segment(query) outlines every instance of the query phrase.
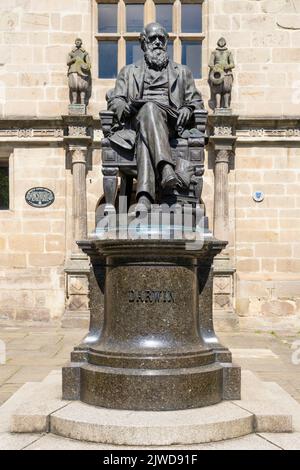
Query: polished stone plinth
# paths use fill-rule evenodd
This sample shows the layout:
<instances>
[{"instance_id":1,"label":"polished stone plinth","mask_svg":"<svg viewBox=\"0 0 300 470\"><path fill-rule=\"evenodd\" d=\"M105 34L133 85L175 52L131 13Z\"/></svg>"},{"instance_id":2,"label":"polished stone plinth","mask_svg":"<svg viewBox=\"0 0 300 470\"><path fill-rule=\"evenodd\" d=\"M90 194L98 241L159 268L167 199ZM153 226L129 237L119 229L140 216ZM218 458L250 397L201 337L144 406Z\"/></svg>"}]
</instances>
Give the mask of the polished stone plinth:
<instances>
[{"instance_id":1,"label":"polished stone plinth","mask_svg":"<svg viewBox=\"0 0 300 470\"><path fill-rule=\"evenodd\" d=\"M99 239L77 242L83 251L89 255L92 267L90 287L91 314L99 320L92 319L92 331L83 343L73 350L71 364L63 369L63 398L68 399L79 399L88 404L109 408L139 410L169 410L197 408L218 403L223 399L238 399L240 395L240 369L231 365L231 353L219 344L213 330L212 315L212 265L214 256L224 248L225 244L208 235L200 245L187 248L185 240L121 240ZM102 305L104 295L104 319L100 321Z\"/></svg>"}]
</instances>

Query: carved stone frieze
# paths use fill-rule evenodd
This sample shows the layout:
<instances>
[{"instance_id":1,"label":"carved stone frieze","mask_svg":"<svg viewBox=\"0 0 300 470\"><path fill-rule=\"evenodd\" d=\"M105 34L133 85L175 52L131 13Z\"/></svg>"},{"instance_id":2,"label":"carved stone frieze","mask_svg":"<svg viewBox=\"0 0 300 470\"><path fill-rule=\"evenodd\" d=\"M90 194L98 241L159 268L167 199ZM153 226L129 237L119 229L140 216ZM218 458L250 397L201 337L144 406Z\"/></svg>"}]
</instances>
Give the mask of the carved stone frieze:
<instances>
[{"instance_id":1,"label":"carved stone frieze","mask_svg":"<svg viewBox=\"0 0 300 470\"><path fill-rule=\"evenodd\" d=\"M218 126L214 127L214 135L219 136L223 136L232 135L232 127L222 126Z\"/></svg>"},{"instance_id":2,"label":"carved stone frieze","mask_svg":"<svg viewBox=\"0 0 300 470\"><path fill-rule=\"evenodd\" d=\"M69 126L68 128L68 132L69 136L79 137L88 135L87 134L87 130L86 127L73 126Z\"/></svg>"},{"instance_id":3,"label":"carved stone frieze","mask_svg":"<svg viewBox=\"0 0 300 470\"><path fill-rule=\"evenodd\" d=\"M14 129L0 129L0 138L7 138L7 137L20 139L43 138L63 138L63 129L49 129L45 128L45 129L22 128L16 128Z\"/></svg>"},{"instance_id":4,"label":"carved stone frieze","mask_svg":"<svg viewBox=\"0 0 300 470\"><path fill-rule=\"evenodd\" d=\"M275 129L255 128L252 128L248 129L243 129L237 130L237 136L240 137L251 137L255 138L274 137L291 138L296 137L300 137L300 129L296 128L287 129L281 128L283 129Z\"/></svg>"}]
</instances>

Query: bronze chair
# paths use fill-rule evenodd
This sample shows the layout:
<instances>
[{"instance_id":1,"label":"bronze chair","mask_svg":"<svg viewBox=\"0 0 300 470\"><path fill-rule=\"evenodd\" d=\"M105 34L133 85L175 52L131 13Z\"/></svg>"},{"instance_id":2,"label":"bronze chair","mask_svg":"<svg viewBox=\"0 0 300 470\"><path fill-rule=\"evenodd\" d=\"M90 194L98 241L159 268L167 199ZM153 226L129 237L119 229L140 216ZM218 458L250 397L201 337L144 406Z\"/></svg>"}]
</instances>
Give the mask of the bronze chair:
<instances>
[{"instance_id":1,"label":"bronze chair","mask_svg":"<svg viewBox=\"0 0 300 470\"><path fill-rule=\"evenodd\" d=\"M109 140L109 136L114 122L114 112L105 110L100 112L100 117L102 129L104 136L101 142L102 152L102 165L103 183L105 202L105 213L115 210L115 205L118 188L118 177L121 177L120 192L120 196L126 196L129 207L133 184L133 180L136 176L137 172L136 158L133 150L128 151L119 147ZM206 135L207 111L203 110L194 110L189 128L194 128L198 130L196 137L182 138L171 138L170 142L172 153L172 157L175 164L178 158L188 161L194 170L189 188L173 190L172 197L166 194L164 200L158 202L181 203L189 203L193 205L201 201L201 197L203 184L204 164L204 147L207 139Z\"/></svg>"}]
</instances>

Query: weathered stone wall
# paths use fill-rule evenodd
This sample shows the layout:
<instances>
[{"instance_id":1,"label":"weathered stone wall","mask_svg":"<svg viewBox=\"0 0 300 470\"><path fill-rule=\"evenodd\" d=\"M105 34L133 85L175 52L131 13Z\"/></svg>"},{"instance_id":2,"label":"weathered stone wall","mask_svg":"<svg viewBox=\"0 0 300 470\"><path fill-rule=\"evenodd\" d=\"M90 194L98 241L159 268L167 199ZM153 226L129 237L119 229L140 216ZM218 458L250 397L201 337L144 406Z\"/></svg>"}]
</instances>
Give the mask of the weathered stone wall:
<instances>
[{"instance_id":1,"label":"weathered stone wall","mask_svg":"<svg viewBox=\"0 0 300 470\"><path fill-rule=\"evenodd\" d=\"M287 148L275 144L267 147L257 147L243 146L237 148L235 172L231 179L232 205L231 209L235 214L235 247L233 251L236 270L236 302L237 312L240 316L240 325L257 327L267 324L272 327L295 325L300 326L300 193L299 188L300 180L299 147ZM263 190L265 197L261 203L254 202L252 195L255 190Z\"/></svg>"},{"instance_id":2,"label":"weathered stone wall","mask_svg":"<svg viewBox=\"0 0 300 470\"><path fill-rule=\"evenodd\" d=\"M75 38L80 34L86 47L90 52L92 48L91 39L91 0L1 0L0 5L0 53L2 65L0 75L2 115L58 116L66 112L68 103L68 94L66 74L66 62L67 54L74 44Z\"/></svg>"},{"instance_id":3,"label":"weathered stone wall","mask_svg":"<svg viewBox=\"0 0 300 470\"><path fill-rule=\"evenodd\" d=\"M65 275L64 268L72 247L72 173L62 145L52 148L41 144L37 146L28 141L25 147L23 142L13 146L8 150L2 150L2 157L5 152L9 157L12 175L10 198L11 211L0 211L0 320L60 321L65 309ZM89 232L95 228L95 211L99 197L102 192L102 184L100 172L100 151L95 149L90 159L87 171L88 224ZM34 186L42 186L51 189L55 195L55 202L47 208L33 208L25 200L25 193Z\"/></svg>"},{"instance_id":4,"label":"weathered stone wall","mask_svg":"<svg viewBox=\"0 0 300 470\"><path fill-rule=\"evenodd\" d=\"M297 115L299 111L299 71L300 49L299 45L300 35L300 0L213 0L209 2L209 21L208 48L212 49L218 38L223 35L227 38L229 46L233 51L236 64L234 90L232 105L235 111L241 115Z\"/></svg>"},{"instance_id":5,"label":"weathered stone wall","mask_svg":"<svg viewBox=\"0 0 300 470\"><path fill-rule=\"evenodd\" d=\"M65 259L66 211L66 184L64 159L64 149L34 148L17 147L11 150L10 163L13 167L13 179L11 191L11 211L0 211L0 242L1 246L0 257L0 319L33 320L49 321L57 319L61 316L64 304L64 275L63 270ZM46 186L55 193L55 202L47 208L42 209L34 208L27 204L24 197L27 190L35 186Z\"/></svg>"},{"instance_id":6,"label":"weathered stone wall","mask_svg":"<svg viewBox=\"0 0 300 470\"><path fill-rule=\"evenodd\" d=\"M0 116L22 115L39 116L58 116L66 112L68 101L68 91L66 73L66 57L78 35L83 39L85 47L92 56L93 91L90 103L90 112L95 115L105 106L105 92L115 84L113 80L98 80L97 75L97 62L96 17L95 0L1 0L0 5ZM299 68L297 64L300 59L300 0L204 0L204 32L206 37L203 43L203 80L197 80L197 84L202 91L207 105L209 97L207 82L207 65L211 50L215 47L217 39L223 34L227 39L229 47L233 50L236 63L234 91L232 104L235 111L243 115L292 115L298 113L299 103Z\"/></svg>"}]
</instances>

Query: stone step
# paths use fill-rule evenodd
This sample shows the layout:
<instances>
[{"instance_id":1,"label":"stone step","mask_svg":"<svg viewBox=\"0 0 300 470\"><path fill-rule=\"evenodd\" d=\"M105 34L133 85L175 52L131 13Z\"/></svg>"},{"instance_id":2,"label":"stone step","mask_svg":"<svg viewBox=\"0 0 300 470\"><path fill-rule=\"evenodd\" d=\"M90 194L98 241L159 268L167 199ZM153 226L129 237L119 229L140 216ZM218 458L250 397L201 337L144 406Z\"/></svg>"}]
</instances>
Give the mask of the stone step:
<instances>
[{"instance_id":1,"label":"stone step","mask_svg":"<svg viewBox=\"0 0 300 470\"><path fill-rule=\"evenodd\" d=\"M280 450L282 444L287 448L300 449L300 436L292 434L268 434L265 439L255 434L251 434L240 438L202 444L171 446L138 446L118 446L81 441L68 439L63 437L51 434L47 434L36 438L35 442L27 446L25 450L85 450L104 451L103 456L99 456L101 464L105 463L105 456L107 462L107 456L115 451L115 455L122 455L121 451L130 451L134 456L134 450L141 451L147 451L151 456L156 450L163 451L168 451L169 454L177 451L187 451L191 450L195 451L210 450ZM14 443L13 439L10 439L10 449L14 444L16 448L20 448L18 442ZM199 452L197 461L198 465L202 460L202 456ZM280 446L274 443L278 435L280 437L279 442ZM2 443L0 434L0 449ZM14 434L14 439L19 436Z\"/></svg>"},{"instance_id":2,"label":"stone step","mask_svg":"<svg viewBox=\"0 0 300 470\"><path fill-rule=\"evenodd\" d=\"M219 441L240 437L252 433L254 428L254 415L230 402L224 402L209 407L187 410L156 412L113 410L98 408L79 402L74 402L51 415L50 420L50 432L65 437L82 441L120 445L128 445L146 446L203 443Z\"/></svg>"}]
</instances>

